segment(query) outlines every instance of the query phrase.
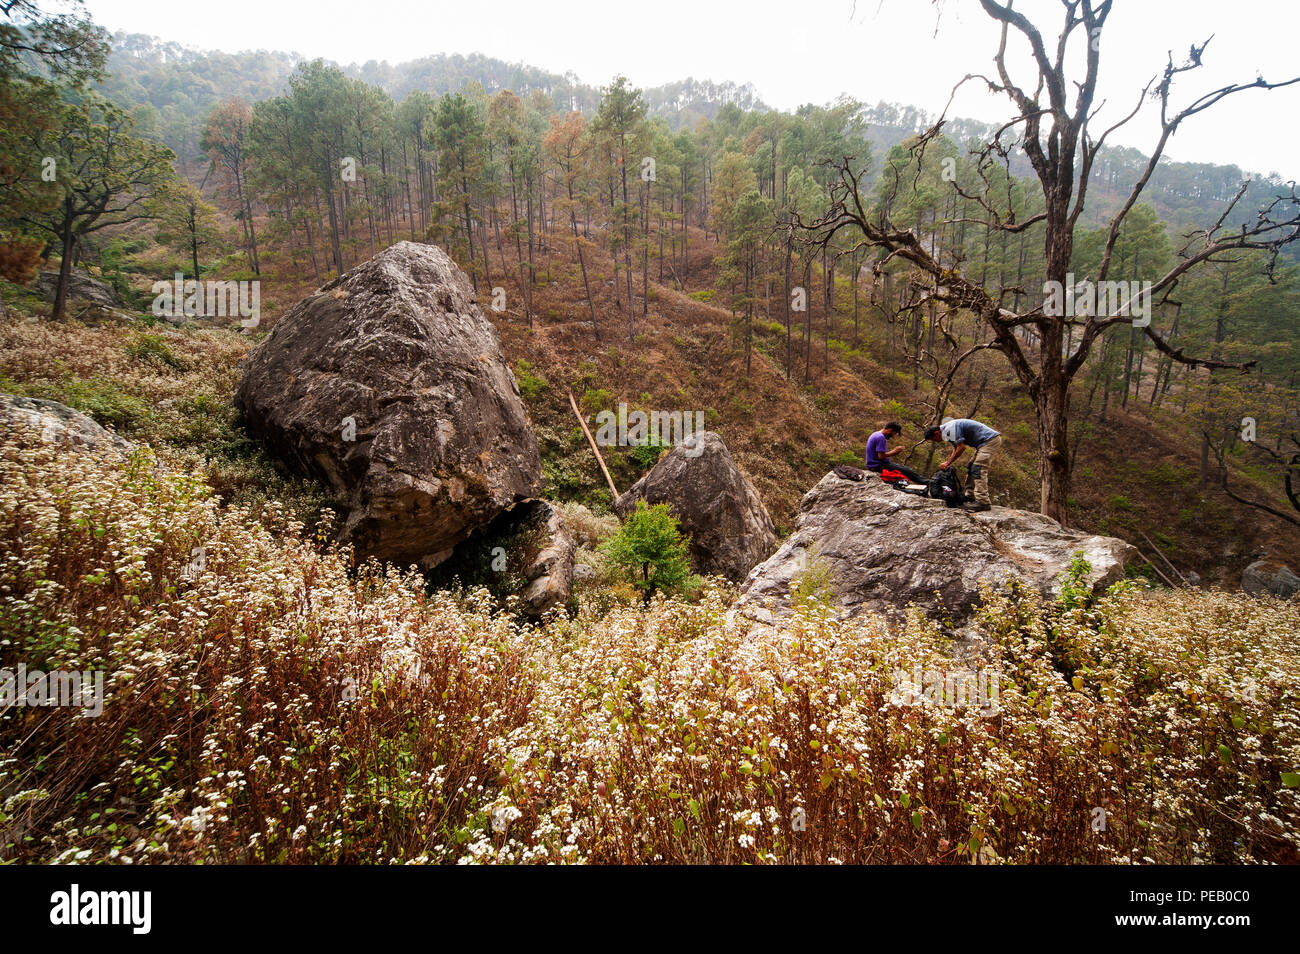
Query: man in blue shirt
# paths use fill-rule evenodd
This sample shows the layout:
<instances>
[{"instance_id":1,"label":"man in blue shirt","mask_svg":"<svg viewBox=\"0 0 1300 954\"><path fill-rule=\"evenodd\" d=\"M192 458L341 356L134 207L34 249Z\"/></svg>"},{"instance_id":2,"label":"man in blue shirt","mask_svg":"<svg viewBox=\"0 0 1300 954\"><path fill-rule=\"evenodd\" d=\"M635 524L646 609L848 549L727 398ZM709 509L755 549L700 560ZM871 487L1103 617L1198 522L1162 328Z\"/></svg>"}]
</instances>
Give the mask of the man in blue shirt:
<instances>
[{"instance_id":1,"label":"man in blue shirt","mask_svg":"<svg viewBox=\"0 0 1300 954\"><path fill-rule=\"evenodd\" d=\"M927 427L924 437L936 443L946 441L953 445L952 452L940 469L950 467L962 456L968 446L974 448L975 452L969 471L973 481L973 499L975 504L971 509L977 511L986 511L990 509L991 503L988 487L988 474L992 459L999 449L1001 442L1001 434L979 421L969 419L955 419L938 426Z\"/></svg>"},{"instance_id":2,"label":"man in blue shirt","mask_svg":"<svg viewBox=\"0 0 1300 954\"><path fill-rule=\"evenodd\" d=\"M900 464L892 462L889 458L902 452L905 448L901 445L891 450L887 446L888 440L901 434L901 424L892 421L887 423L879 430L870 435L866 444L865 469L879 474L885 467L901 472L912 482L924 482L924 478L914 471Z\"/></svg>"}]
</instances>

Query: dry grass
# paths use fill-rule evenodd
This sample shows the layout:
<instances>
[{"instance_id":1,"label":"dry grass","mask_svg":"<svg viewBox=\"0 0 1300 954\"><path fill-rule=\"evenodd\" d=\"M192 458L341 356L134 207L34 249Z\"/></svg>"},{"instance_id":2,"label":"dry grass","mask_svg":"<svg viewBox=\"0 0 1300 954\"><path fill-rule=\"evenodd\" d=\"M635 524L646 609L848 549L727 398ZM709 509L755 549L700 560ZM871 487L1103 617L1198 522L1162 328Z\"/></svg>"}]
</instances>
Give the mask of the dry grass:
<instances>
[{"instance_id":1,"label":"dry grass","mask_svg":"<svg viewBox=\"0 0 1300 954\"><path fill-rule=\"evenodd\" d=\"M944 640L918 620L899 635L870 620L842 626L808 611L771 639L752 639L728 618L724 593L710 589L697 601L584 609L536 628L491 611L483 594L426 596L418 578L371 567L350 575L345 557L311 539L280 511L224 507L182 469L157 470L146 450L128 465L65 452L23 429L0 444L0 665L106 671L104 714L91 720L70 709L9 708L0 718L0 804L5 858L24 861L191 862L1130 862L1295 861L1300 840L1300 791L1283 783L1300 761L1300 605L1208 592L1120 592L1092 606L1041 605L1036 599L990 595L981 665L1002 675L999 712L898 701L891 678L898 669L953 667ZM206 554L201 573L185 572L197 546ZM1106 829L1093 830L1094 808L1106 809Z\"/></svg>"},{"instance_id":2,"label":"dry grass","mask_svg":"<svg viewBox=\"0 0 1300 954\"><path fill-rule=\"evenodd\" d=\"M594 550L602 543L618 531L620 524L617 517L608 513L598 515L583 505L573 502L567 502L559 506L560 512L576 544L589 550Z\"/></svg>"},{"instance_id":3,"label":"dry grass","mask_svg":"<svg viewBox=\"0 0 1300 954\"><path fill-rule=\"evenodd\" d=\"M59 401L83 412L123 437L180 455L186 467L203 473L208 483L226 501L256 509L278 502L297 517L313 523L330 501L323 487L283 471L240 427L232 400L239 377L239 365L254 344L247 336L231 330L210 328L179 331L163 325L110 321L91 326L72 321L56 324L14 316L0 324L0 391Z\"/></svg>"}]
</instances>

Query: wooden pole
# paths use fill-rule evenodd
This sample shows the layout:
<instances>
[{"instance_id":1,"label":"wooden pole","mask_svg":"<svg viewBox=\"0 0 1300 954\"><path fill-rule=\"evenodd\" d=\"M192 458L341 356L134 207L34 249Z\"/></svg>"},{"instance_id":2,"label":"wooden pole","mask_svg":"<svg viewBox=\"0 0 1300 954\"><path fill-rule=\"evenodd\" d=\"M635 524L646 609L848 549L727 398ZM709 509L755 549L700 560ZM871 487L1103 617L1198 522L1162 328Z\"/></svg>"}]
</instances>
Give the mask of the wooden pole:
<instances>
[{"instance_id":1,"label":"wooden pole","mask_svg":"<svg viewBox=\"0 0 1300 954\"><path fill-rule=\"evenodd\" d=\"M605 463L597 445L583 417L571 392L568 392L568 398L572 409L579 422L586 437L598 461L600 467L606 479L615 500L620 496Z\"/></svg>"},{"instance_id":2,"label":"wooden pole","mask_svg":"<svg viewBox=\"0 0 1300 954\"><path fill-rule=\"evenodd\" d=\"M1172 589L1180 588L1167 576L1139 549L1138 553L1157 575Z\"/></svg>"},{"instance_id":3,"label":"wooden pole","mask_svg":"<svg viewBox=\"0 0 1300 954\"><path fill-rule=\"evenodd\" d=\"M1142 531L1143 537L1172 573L1179 577L1185 585L1188 585L1186 579L1183 575L1167 558L1156 544Z\"/></svg>"}]
</instances>

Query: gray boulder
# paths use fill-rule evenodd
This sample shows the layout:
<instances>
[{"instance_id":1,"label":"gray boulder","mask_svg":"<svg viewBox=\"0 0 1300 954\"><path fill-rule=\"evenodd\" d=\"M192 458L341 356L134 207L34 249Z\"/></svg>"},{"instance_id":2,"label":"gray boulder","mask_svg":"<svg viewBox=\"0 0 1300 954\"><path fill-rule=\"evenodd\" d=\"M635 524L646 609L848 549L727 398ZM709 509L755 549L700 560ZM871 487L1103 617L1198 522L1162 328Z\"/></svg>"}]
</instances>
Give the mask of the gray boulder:
<instances>
[{"instance_id":1,"label":"gray boulder","mask_svg":"<svg viewBox=\"0 0 1300 954\"><path fill-rule=\"evenodd\" d=\"M739 583L752 568L767 557L776 546L774 524L751 482L738 468L719 434L703 430L670 450L656 465L614 503L614 511L625 518L641 499L649 504L668 503L684 531L690 534L690 555L695 572L721 575Z\"/></svg>"},{"instance_id":2,"label":"gray boulder","mask_svg":"<svg viewBox=\"0 0 1300 954\"><path fill-rule=\"evenodd\" d=\"M349 508L341 536L361 556L433 568L473 531L515 503L534 497L542 482L538 445L494 329L478 308L468 276L437 246L402 241L320 288L283 315L248 360L235 399L249 430L290 466L325 481Z\"/></svg>"},{"instance_id":3,"label":"gray boulder","mask_svg":"<svg viewBox=\"0 0 1300 954\"><path fill-rule=\"evenodd\" d=\"M19 425L24 425L38 431L43 441L98 452L108 452L127 457L136 445L107 430L86 415L58 402L0 393L0 428L7 430Z\"/></svg>"},{"instance_id":4,"label":"gray boulder","mask_svg":"<svg viewBox=\"0 0 1300 954\"><path fill-rule=\"evenodd\" d=\"M1080 550L1091 565L1087 583L1100 589L1122 578L1124 567L1138 552L1122 540L1070 531L1044 515L1000 507L980 513L945 507L942 502L896 491L873 476L858 483L831 475L824 477L802 500L795 530L776 553L750 573L737 607L746 616L763 623L790 611L792 584L822 578L842 619L869 611L899 618L911 602L933 617L965 622L978 602L981 580L1000 584L1015 578L1047 594L1059 593L1061 575Z\"/></svg>"},{"instance_id":5,"label":"gray boulder","mask_svg":"<svg viewBox=\"0 0 1300 954\"><path fill-rule=\"evenodd\" d=\"M73 268L69 276L69 285L66 297L68 301L84 301L108 308L121 308L124 304L118 292L109 284L93 277L85 269ZM54 302L56 295L59 275L58 271L42 271L37 278L37 291L48 302Z\"/></svg>"},{"instance_id":6,"label":"gray boulder","mask_svg":"<svg viewBox=\"0 0 1300 954\"><path fill-rule=\"evenodd\" d=\"M1247 566L1242 575L1242 589L1248 594L1258 596L1272 596L1288 600L1300 592L1300 578L1285 565L1273 559L1265 558L1256 561Z\"/></svg>"},{"instance_id":7,"label":"gray boulder","mask_svg":"<svg viewBox=\"0 0 1300 954\"><path fill-rule=\"evenodd\" d=\"M525 612L532 616L540 616L547 610L568 600L574 578L574 559L576 546L559 511L546 500L536 500L520 506L527 507L526 526L533 528L532 544L525 557L524 577L529 581L522 596Z\"/></svg>"}]
</instances>

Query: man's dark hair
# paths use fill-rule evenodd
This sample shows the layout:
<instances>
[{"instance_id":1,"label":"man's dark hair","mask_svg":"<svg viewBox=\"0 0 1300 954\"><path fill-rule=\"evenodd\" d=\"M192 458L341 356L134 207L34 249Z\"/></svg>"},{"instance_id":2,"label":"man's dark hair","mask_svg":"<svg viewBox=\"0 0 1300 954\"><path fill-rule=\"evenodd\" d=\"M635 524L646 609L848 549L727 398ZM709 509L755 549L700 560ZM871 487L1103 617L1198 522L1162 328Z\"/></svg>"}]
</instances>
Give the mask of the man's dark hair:
<instances>
[{"instance_id":1,"label":"man's dark hair","mask_svg":"<svg viewBox=\"0 0 1300 954\"><path fill-rule=\"evenodd\" d=\"M891 420L883 426L882 430L892 430L898 433L902 433L902 428L900 424Z\"/></svg>"},{"instance_id":2,"label":"man's dark hair","mask_svg":"<svg viewBox=\"0 0 1300 954\"><path fill-rule=\"evenodd\" d=\"M933 425L926 428L924 434L925 439L929 440L935 435L941 433L941 426Z\"/></svg>"}]
</instances>

